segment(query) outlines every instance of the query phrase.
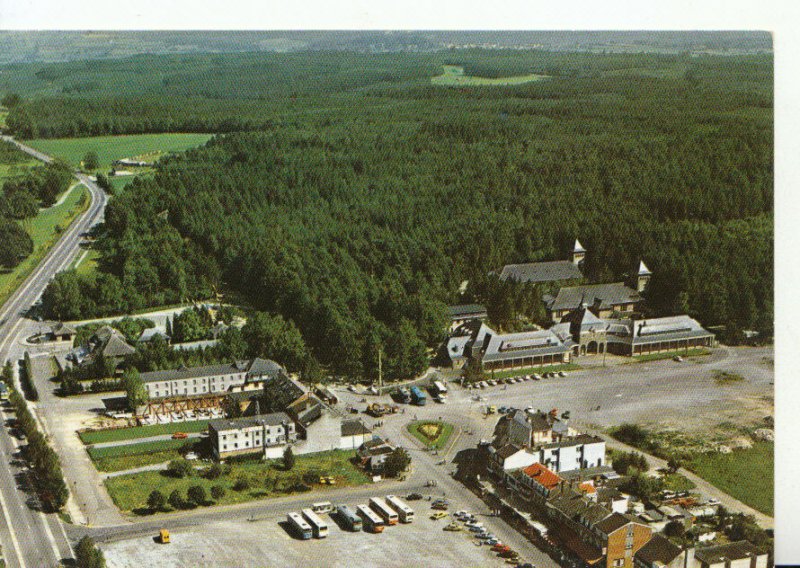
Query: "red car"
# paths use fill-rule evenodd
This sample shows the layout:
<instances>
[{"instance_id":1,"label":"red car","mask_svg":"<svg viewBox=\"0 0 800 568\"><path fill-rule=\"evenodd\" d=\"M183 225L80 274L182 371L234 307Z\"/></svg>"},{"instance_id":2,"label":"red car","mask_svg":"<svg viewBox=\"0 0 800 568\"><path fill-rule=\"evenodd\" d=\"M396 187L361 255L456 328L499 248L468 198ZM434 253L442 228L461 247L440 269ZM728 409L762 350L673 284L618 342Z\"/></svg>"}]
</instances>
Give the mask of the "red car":
<instances>
[{"instance_id":1,"label":"red car","mask_svg":"<svg viewBox=\"0 0 800 568\"><path fill-rule=\"evenodd\" d=\"M172 439L184 439L188 438L188 434L184 432L176 432L172 435Z\"/></svg>"}]
</instances>

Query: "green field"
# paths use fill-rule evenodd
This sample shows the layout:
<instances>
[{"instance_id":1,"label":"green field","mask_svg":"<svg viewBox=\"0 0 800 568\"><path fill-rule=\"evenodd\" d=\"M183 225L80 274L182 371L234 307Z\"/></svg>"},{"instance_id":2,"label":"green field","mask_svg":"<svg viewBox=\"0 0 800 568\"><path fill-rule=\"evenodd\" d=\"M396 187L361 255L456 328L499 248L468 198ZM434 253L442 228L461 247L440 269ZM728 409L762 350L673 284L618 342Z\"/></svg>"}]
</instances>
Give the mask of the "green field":
<instances>
[{"instance_id":1,"label":"green field","mask_svg":"<svg viewBox=\"0 0 800 568\"><path fill-rule=\"evenodd\" d=\"M710 355L710 350L703 348L694 348L687 351L676 351L665 353L656 353L631 357L631 362L644 362L668 359L671 359L677 355L684 358L691 357L705 356Z\"/></svg>"},{"instance_id":2,"label":"green field","mask_svg":"<svg viewBox=\"0 0 800 568\"><path fill-rule=\"evenodd\" d=\"M465 75L463 67L451 65L443 65L443 74L432 78L430 82L434 85L447 86L510 86L524 84L549 78L544 75L533 74L518 76L491 78Z\"/></svg>"},{"instance_id":3,"label":"green field","mask_svg":"<svg viewBox=\"0 0 800 568\"><path fill-rule=\"evenodd\" d=\"M549 372L570 371L582 369L579 365L570 363L570 364L555 365L540 367L521 368L502 371L487 372L488 378L496 380L519 376L529 374L541 374Z\"/></svg>"},{"instance_id":4,"label":"green field","mask_svg":"<svg viewBox=\"0 0 800 568\"><path fill-rule=\"evenodd\" d=\"M97 262L100 256L100 253L94 249L89 249L81 252L78 256L73 264L70 268L74 268L78 273L84 275L94 273L97 269Z\"/></svg>"},{"instance_id":5,"label":"green field","mask_svg":"<svg viewBox=\"0 0 800 568\"><path fill-rule=\"evenodd\" d=\"M199 475L181 479L171 477L162 472L146 472L109 478L105 483L110 495L121 511L145 512L147 498L151 491L159 489L166 497L176 488L185 496L188 488L193 485L199 485L205 488L207 495L213 485L219 485L226 490L225 496L217 504L231 504L295 493L298 489L286 486L302 480L302 474L308 471L335 477L336 486L311 484L316 491L328 489L334 492L337 487L359 485L369 483L371 479L349 461L355 456L355 451L333 451L305 456L297 456L294 468L290 472L283 471L282 460L272 460L265 462L255 461L231 465L231 471L214 480L205 479ZM232 488L238 479L247 479L249 488L237 491Z\"/></svg>"},{"instance_id":6,"label":"green field","mask_svg":"<svg viewBox=\"0 0 800 568\"><path fill-rule=\"evenodd\" d=\"M206 431L209 420L198 420L188 422L134 427L104 430L79 432L80 439L86 444L93 444L120 441L182 432L192 433Z\"/></svg>"},{"instance_id":7,"label":"green field","mask_svg":"<svg viewBox=\"0 0 800 568\"><path fill-rule=\"evenodd\" d=\"M145 174L141 174L134 176L113 176L109 178L114 194L119 194L124 191L125 187L131 183L135 179Z\"/></svg>"},{"instance_id":8,"label":"green field","mask_svg":"<svg viewBox=\"0 0 800 568\"><path fill-rule=\"evenodd\" d=\"M417 439L425 445L434 449L443 449L446 445L453 432L454 426L450 423L434 421L419 421L410 423L406 429ZM426 425L440 425L441 429L438 435L433 438L425 435L419 428Z\"/></svg>"},{"instance_id":9,"label":"green field","mask_svg":"<svg viewBox=\"0 0 800 568\"><path fill-rule=\"evenodd\" d=\"M59 237L68 227L77 215L89 206L88 191L83 186L71 191L62 204L48 208L40 212L36 217L22 224L29 233L34 243L34 252L11 271L0 271L0 304L2 304L8 296L32 271Z\"/></svg>"},{"instance_id":10,"label":"green field","mask_svg":"<svg viewBox=\"0 0 800 568\"><path fill-rule=\"evenodd\" d=\"M163 463L182 457L178 450L186 444L197 440L167 440L98 448L90 447L88 451L90 457L99 471L110 472L120 471L153 464Z\"/></svg>"},{"instance_id":11,"label":"green field","mask_svg":"<svg viewBox=\"0 0 800 568\"><path fill-rule=\"evenodd\" d=\"M756 442L751 449L736 450L729 454L698 454L685 466L704 479L735 498L765 514L773 515L774 501L774 442Z\"/></svg>"},{"instance_id":12,"label":"green field","mask_svg":"<svg viewBox=\"0 0 800 568\"><path fill-rule=\"evenodd\" d=\"M179 152L201 145L208 141L212 135L208 134L196 134L173 133L169 134L153 134L91 137L82 138L38 139L30 140L25 143L49 155L63 159L77 168L87 152L93 151L97 153L101 165L100 169L109 169L113 160L144 155L148 154L147 160L155 160L161 153Z\"/></svg>"}]
</instances>

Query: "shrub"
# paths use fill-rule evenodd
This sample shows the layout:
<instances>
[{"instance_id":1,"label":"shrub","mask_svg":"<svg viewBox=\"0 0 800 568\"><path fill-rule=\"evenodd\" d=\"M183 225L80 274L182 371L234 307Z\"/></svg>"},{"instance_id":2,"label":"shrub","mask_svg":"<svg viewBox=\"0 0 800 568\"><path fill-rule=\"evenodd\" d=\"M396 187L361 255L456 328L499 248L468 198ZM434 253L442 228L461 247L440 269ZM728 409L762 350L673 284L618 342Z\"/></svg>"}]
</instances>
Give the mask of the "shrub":
<instances>
[{"instance_id":1,"label":"shrub","mask_svg":"<svg viewBox=\"0 0 800 568\"><path fill-rule=\"evenodd\" d=\"M224 487L217 485L213 485L210 490L211 497L215 500L220 500L225 496L226 492Z\"/></svg>"},{"instance_id":2,"label":"shrub","mask_svg":"<svg viewBox=\"0 0 800 568\"><path fill-rule=\"evenodd\" d=\"M154 511L158 511L163 510L166 504L166 499L164 495L158 490L152 491L148 497L147 504L150 509Z\"/></svg>"},{"instance_id":3,"label":"shrub","mask_svg":"<svg viewBox=\"0 0 800 568\"><path fill-rule=\"evenodd\" d=\"M204 475L207 479L214 480L219 478L223 474L223 470L220 464L215 463L205 470Z\"/></svg>"},{"instance_id":4,"label":"shrub","mask_svg":"<svg viewBox=\"0 0 800 568\"><path fill-rule=\"evenodd\" d=\"M167 469L167 473L172 476L178 478L183 478L191 476L194 470L192 463L185 459L177 459L169 462Z\"/></svg>"},{"instance_id":5,"label":"shrub","mask_svg":"<svg viewBox=\"0 0 800 568\"><path fill-rule=\"evenodd\" d=\"M233 489L237 491L242 491L246 490L250 488L250 484L249 480L245 477L238 477L234 483Z\"/></svg>"},{"instance_id":6,"label":"shrub","mask_svg":"<svg viewBox=\"0 0 800 568\"><path fill-rule=\"evenodd\" d=\"M199 506L205 504L207 500L206 491L201 485L195 485L188 488L187 495L188 499L193 503Z\"/></svg>"},{"instance_id":7,"label":"shrub","mask_svg":"<svg viewBox=\"0 0 800 568\"><path fill-rule=\"evenodd\" d=\"M186 504L185 500L180 491L176 489L171 492L168 499L168 502L171 507L176 510L185 508Z\"/></svg>"},{"instance_id":8,"label":"shrub","mask_svg":"<svg viewBox=\"0 0 800 568\"><path fill-rule=\"evenodd\" d=\"M288 471L293 469L296 460L292 450L291 446L287 446L287 447L284 451L283 456L284 468Z\"/></svg>"}]
</instances>

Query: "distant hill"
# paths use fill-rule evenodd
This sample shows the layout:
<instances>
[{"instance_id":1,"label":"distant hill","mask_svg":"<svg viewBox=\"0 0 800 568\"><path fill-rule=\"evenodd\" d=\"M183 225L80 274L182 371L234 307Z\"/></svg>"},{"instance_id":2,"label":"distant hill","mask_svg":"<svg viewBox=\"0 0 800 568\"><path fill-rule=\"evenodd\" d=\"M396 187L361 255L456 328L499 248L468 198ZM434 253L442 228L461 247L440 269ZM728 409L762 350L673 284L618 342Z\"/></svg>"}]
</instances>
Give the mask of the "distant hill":
<instances>
[{"instance_id":1,"label":"distant hill","mask_svg":"<svg viewBox=\"0 0 800 568\"><path fill-rule=\"evenodd\" d=\"M474 47L533 49L564 51L662 52L671 53L687 51L732 54L766 52L772 50L772 38L768 32L756 31L441 31L83 31L2 31L0 35L0 64L72 61L76 60L120 58L140 54L168 54L223 53L261 51L284 52L294 51L421 52Z\"/></svg>"}]
</instances>

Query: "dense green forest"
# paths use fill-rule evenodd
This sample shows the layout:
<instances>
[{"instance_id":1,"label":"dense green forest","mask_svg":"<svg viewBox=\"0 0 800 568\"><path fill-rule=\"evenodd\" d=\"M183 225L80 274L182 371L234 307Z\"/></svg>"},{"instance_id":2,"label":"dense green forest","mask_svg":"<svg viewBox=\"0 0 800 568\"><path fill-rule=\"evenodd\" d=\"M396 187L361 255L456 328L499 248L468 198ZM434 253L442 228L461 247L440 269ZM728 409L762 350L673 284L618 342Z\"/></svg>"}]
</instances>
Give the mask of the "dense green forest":
<instances>
[{"instance_id":1,"label":"dense green forest","mask_svg":"<svg viewBox=\"0 0 800 568\"><path fill-rule=\"evenodd\" d=\"M338 375L373 377L380 348L387 377L406 377L425 366L427 349L442 339L447 302L487 301L496 324L510 326L516 299L533 309L536 293L498 284L489 273L507 263L565 257L575 237L589 250L584 272L591 281L626 278L642 258L655 273L647 294L651 314L687 312L707 325L726 325L732 336L749 327L771 333L773 306L773 192L772 61L770 56L712 57L473 52L367 57L347 54L269 56L288 65L253 63L250 74L240 74L248 58L214 56L215 73L191 69L148 77L133 95L152 108L143 114L128 100L117 99L120 116L102 109L117 80L115 63L44 67L56 85L108 69L97 97L65 94L55 98L24 98L21 105L39 136L111 127L128 132L147 120L155 129L187 127L197 109L210 131L253 130L219 135L204 147L162 161L154 178L138 180L110 202L98 242L100 276L59 275L43 298L47 316L65 318L113 313L211 295L212 286L224 286L258 310L275 312L297 327L315 360ZM454 63L485 76L538 72L551 76L549 80L512 87L434 87L428 82L440 63ZM183 95L199 96L204 103L163 112ZM464 297L456 293L463 280L471 282ZM168 66L192 58L165 58Z\"/></svg>"}]
</instances>

